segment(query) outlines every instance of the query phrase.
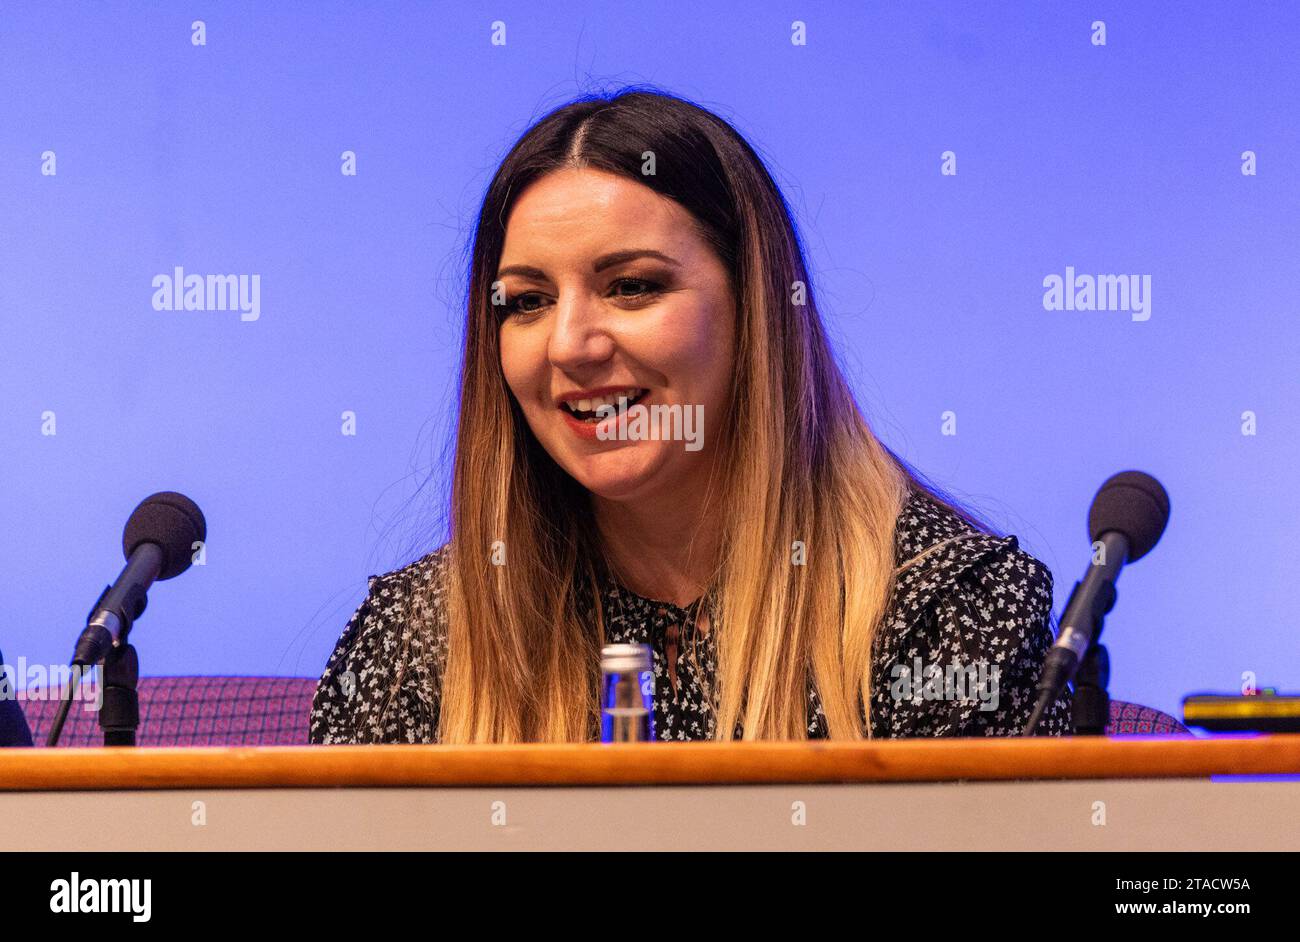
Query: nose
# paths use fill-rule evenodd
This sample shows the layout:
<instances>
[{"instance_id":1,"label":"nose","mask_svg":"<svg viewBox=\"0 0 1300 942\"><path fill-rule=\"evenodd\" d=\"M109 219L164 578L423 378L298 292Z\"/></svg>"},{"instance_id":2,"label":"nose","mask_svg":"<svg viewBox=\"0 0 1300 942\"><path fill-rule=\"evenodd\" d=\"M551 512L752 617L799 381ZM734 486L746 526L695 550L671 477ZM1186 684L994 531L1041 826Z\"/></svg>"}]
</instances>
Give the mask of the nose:
<instances>
[{"instance_id":1,"label":"nose","mask_svg":"<svg viewBox=\"0 0 1300 942\"><path fill-rule=\"evenodd\" d=\"M556 302L548 346L548 356L554 366L565 371L573 371L590 364L603 362L613 355L615 344L606 319L607 314L599 299L590 297L583 289L563 290Z\"/></svg>"}]
</instances>

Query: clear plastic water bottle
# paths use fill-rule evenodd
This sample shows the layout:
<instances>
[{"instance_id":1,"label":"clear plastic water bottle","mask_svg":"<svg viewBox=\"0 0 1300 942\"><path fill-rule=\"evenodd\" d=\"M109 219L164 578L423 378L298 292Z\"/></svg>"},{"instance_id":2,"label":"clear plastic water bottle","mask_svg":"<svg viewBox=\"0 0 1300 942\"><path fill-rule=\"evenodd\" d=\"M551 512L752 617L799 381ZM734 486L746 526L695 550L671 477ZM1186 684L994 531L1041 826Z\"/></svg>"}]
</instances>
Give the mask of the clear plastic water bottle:
<instances>
[{"instance_id":1,"label":"clear plastic water bottle","mask_svg":"<svg viewBox=\"0 0 1300 942\"><path fill-rule=\"evenodd\" d=\"M644 644L615 644L602 647L601 664L603 677L602 702L601 742L631 742L654 741L654 680L651 648Z\"/></svg>"}]
</instances>

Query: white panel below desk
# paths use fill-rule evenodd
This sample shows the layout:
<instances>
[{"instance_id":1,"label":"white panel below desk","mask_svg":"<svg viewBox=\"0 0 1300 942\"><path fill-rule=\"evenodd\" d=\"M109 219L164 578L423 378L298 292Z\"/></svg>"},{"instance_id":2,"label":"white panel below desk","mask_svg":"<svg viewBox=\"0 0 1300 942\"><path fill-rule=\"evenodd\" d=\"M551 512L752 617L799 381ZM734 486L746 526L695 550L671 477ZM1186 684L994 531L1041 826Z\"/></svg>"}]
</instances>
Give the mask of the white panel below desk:
<instances>
[{"instance_id":1,"label":"white panel below desk","mask_svg":"<svg viewBox=\"0 0 1300 942\"><path fill-rule=\"evenodd\" d=\"M236 789L0 793L0 849L9 850L630 850L1110 850L1261 851L1300 850L1300 781L1250 782L1179 779L1104 780L741 786ZM203 801L207 825L193 825L195 801ZM1105 826L1094 825L1095 802L1105 803ZM796 826L797 802L802 802L806 824Z\"/></svg>"}]
</instances>

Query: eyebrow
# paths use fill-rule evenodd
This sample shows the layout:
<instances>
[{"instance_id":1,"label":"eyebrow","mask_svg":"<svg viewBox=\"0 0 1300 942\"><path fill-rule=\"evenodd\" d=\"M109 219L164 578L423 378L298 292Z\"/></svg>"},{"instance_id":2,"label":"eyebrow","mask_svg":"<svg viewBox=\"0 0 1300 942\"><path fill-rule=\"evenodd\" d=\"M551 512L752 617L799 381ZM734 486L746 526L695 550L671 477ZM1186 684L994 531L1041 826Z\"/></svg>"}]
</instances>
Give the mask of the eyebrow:
<instances>
[{"instance_id":1,"label":"eyebrow","mask_svg":"<svg viewBox=\"0 0 1300 942\"><path fill-rule=\"evenodd\" d=\"M592 270L597 273L607 268L642 257L655 258L676 266L680 266L680 262L670 256L652 249L630 249L605 254L595 260ZM545 280L547 276L540 268L524 265L512 265L497 270L497 280L507 275L515 274L537 280Z\"/></svg>"}]
</instances>

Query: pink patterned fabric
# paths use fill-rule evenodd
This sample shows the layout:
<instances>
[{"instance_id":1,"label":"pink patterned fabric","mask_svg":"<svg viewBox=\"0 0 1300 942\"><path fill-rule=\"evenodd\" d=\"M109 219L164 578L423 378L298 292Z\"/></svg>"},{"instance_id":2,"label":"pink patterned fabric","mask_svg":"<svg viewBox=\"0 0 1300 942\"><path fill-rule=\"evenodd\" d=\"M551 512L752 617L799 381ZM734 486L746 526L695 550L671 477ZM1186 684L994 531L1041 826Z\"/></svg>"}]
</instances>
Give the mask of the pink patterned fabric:
<instances>
[{"instance_id":1,"label":"pink patterned fabric","mask_svg":"<svg viewBox=\"0 0 1300 942\"><path fill-rule=\"evenodd\" d=\"M310 707L317 679L309 677L171 676L139 679L140 726L137 731L137 746L307 745ZM91 703L74 700L60 737L59 746L103 746L103 735ZM26 716L36 745L43 747L58 706L57 699L28 699L20 702Z\"/></svg>"},{"instance_id":2,"label":"pink patterned fabric","mask_svg":"<svg viewBox=\"0 0 1300 942\"><path fill-rule=\"evenodd\" d=\"M139 687L141 721L137 736L138 746L307 745L309 714L318 679L305 677L172 676L140 678ZM1107 734L1192 734L1174 717L1155 709L1126 701L1111 700ZM95 712L86 709L83 701L74 701L60 738L59 746L102 746L103 738ZM58 705L55 700L38 699L40 692L21 702L37 746L43 746Z\"/></svg>"},{"instance_id":3,"label":"pink patterned fabric","mask_svg":"<svg viewBox=\"0 0 1300 942\"><path fill-rule=\"evenodd\" d=\"M1172 734L1193 735L1185 726L1172 716L1156 709L1124 701L1110 700L1109 720L1106 731L1108 735L1137 734L1167 735Z\"/></svg>"}]
</instances>

